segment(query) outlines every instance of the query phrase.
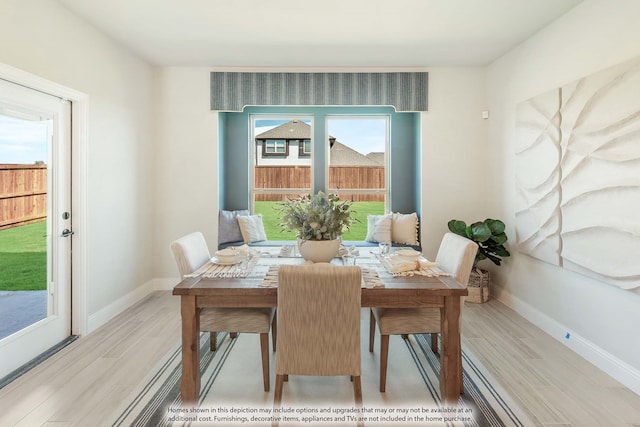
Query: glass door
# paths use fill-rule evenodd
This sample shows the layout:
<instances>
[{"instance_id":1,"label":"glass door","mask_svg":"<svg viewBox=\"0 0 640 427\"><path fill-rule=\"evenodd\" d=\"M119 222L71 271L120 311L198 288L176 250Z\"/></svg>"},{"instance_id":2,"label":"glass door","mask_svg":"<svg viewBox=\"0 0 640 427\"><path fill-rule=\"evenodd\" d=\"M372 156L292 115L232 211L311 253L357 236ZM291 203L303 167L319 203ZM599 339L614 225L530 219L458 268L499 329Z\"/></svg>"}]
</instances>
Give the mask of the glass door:
<instances>
[{"instance_id":1,"label":"glass door","mask_svg":"<svg viewBox=\"0 0 640 427\"><path fill-rule=\"evenodd\" d=\"M71 328L71 232L70 102L0 79L0 379L69 336Z\"/></svg>"}]
</instances>

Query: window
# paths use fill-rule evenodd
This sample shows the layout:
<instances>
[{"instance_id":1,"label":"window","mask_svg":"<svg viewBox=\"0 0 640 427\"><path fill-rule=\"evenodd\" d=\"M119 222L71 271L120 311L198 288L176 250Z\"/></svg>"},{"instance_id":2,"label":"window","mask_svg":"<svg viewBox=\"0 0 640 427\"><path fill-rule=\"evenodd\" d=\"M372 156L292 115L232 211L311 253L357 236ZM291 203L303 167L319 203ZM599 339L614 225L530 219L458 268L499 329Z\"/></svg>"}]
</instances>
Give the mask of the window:
<instances>
[{"instance_id":1,"label":"window","mask_svg":"<svg viewBox=\"0 0 640 427\"><path fill-rule=\"evenodd\" d=\"M367 214L381 215L388 211L388 172L389 116L329 116L326 122L329 137L327 175L328 191L337 194L342 200L352 200L360 222L353 225L343 236L343 240L364 240L367 230Z\"/></svg>"},{"instance_id":2,"label":"window","mask_svg":"<svg viewBox=\"0 0 640 427\"><path fill-rule=\"evenodd\" d=\"M420 169L420 113L398 113L391 107L261 107L255 106L238 113L220 113L220 179L219 206L223 209L248 209L253 213L262 213L268 240L294 240L293 234L281 233L279 212L273 208L282 199L320 191L339 193L342 200L354 200L354 207L361 222L354 226L342 237L346 240L363 240L366 235L367 215L389 212L420 213L421 174ZM263 141L287 141L288 151L286 155L263 156ZM338 149L345 150L342 156L338 153Z\"/></svg>"},{"instance_id":3,"label":"window","mask_svg":"<svg viewBox=\"0 0 640 427\"><path fill-rule=\"evenodd\" d=\"M311 154L311 141L312 140L309 139L305 140L301 140L299 143L299 156L303 157L304 156L310 156Z\"/></svg>"},{"instance_id":4,"label":"window","mask_svg":"<svg viewBox=\"0 0 640 427\"><path fill-rule=\"evenodd\" d=\"M255 146L252 164L251 206L253 212L262 214L268 239L283 240L296 238L292 233L280 234L278 211L274 207L280 202L290 198L294 198L311 192L311 150L312 120L308 118L302 118L291 116L282 116L264 117L256 115L250 117L252 131L254 136ZM289 150L289 145L298 146L299 150ZM303 141L307 142L307 153L304 153L304 145Z\"/></svg>"},{"instance_id":5,"label":"window","mask_svg":"<svg viewBox=\"0 0 640 427\"><path fill-rule=\"evenodd\" d=\"M389 117L362 117L350 116L344 117L336 116L327 119L329 142L328 187L329 191L341 195L345 198L356 201L376 201L382 203L381 207L383 212L388 202L388 129Z\"/></svg>"},{"instance_id":6,"label":"window","mask_svg":"<svg viewBox=\"0 0 640 427\"><path fill-rule=\"evenodd\" d=\"M283 140L263 140L262 145L263 148L262 153L264 156L271 155L288 156L288 146L287 141Z\"/></svg>"}]
</instances>

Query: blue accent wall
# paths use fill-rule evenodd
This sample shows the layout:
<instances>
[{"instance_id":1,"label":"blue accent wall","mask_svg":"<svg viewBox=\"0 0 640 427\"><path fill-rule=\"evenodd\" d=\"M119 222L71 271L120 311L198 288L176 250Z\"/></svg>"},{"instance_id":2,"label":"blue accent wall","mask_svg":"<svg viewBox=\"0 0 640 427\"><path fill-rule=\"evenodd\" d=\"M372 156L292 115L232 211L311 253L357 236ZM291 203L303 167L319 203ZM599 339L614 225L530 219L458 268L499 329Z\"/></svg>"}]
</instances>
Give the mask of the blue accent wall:
<instances>
[{"instance_id":1,"label":"blue accent wall","mask_svg":"<svg viewBox=\"0 0 640 427\"><path fill-rule=\"evenodd\" d=\"M249 156L248 143L250 136L248 116L242 113L220 113L220 145L219 149L220 167L219 173L220 191L220 209L232 210L249 209L249 191L250 187L249 178Z\"/></svg>"},{"instance_id":2,"label":"blue accent wall","mask_svg":"<svg viewBox=\"0 0 640 427\"><path fill-rule=\"evenodd\" d=\"M417 135L416 128L419 124L419 113L395 113L392 117L391 123L390 160L390 206L392 211L404 213L419 212L420 206L420 194L419 190L420 184L419 161L419 142Z\"/></svg>"},{"instance_id":3,"label":"blue accent wall","mask_svg":"<svg viewBox=\"0 0 640 427\"><path fill-rule=\"evenodd\" d=\"M250 191L249 174L250 152L250 115L258 114L273 115L304 115L313 117L314 141L326 141L326 117L334 115L363 115L390 116L390 211L406 213L415 212L420 213L421 180L420 175L420 113L398 113L391 107L246 107L243 112L234 112L220 113L219 137L220 145L219 149L220 163L219 175L220 183L220 208L230 210L249 208ZM313 155L315 166L313 170L314 177L313 192L325 189L325 181L326 161L324 144L313 144Z\"/></svg>"}]
</instances>

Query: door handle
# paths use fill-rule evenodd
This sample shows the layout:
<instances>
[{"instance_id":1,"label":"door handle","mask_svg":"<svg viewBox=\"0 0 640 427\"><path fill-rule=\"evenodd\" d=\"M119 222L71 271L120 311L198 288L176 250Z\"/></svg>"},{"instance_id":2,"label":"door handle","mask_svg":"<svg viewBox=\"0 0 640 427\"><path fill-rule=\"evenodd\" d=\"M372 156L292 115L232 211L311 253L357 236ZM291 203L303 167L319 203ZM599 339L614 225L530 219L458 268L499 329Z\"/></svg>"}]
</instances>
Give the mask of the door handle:
<instances>
[{"instance_id":1,"label":"door handle","mask_svg":"<svg viewBox=\"0 0 640 427\"><path fill-rule=\"evenodd\" d=\"M74 232L68 229L64 229L62 232L61 237L69 237L74 234Z\"/></svg>"}]
</instances>

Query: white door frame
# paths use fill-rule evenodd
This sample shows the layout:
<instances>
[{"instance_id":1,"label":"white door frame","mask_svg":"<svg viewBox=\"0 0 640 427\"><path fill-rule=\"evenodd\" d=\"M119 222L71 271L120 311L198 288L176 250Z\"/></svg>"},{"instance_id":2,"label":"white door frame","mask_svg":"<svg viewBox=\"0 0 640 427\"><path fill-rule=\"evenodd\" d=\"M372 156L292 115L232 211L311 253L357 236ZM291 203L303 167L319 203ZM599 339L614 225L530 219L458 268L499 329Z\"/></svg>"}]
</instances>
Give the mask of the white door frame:
<instances>
[{"instance_id":1,"label":"white door frame","mask_svg":"<svg viewBox=\"0 0 640 427\"><path fill-rule=\"evenodd\" d=\"M88 325L86 275L86 215L87 187L86 183L87 171L87 119L89 98L87 94L75 90L6 64L0 63L0 78L20 85L68 100L72 102L71 147L72 186L71 191L72 202L73 230L72 272L71 277L72 282L71 297L71 335L85 335L88 331Z\"/></svg>"}]
</instances>

